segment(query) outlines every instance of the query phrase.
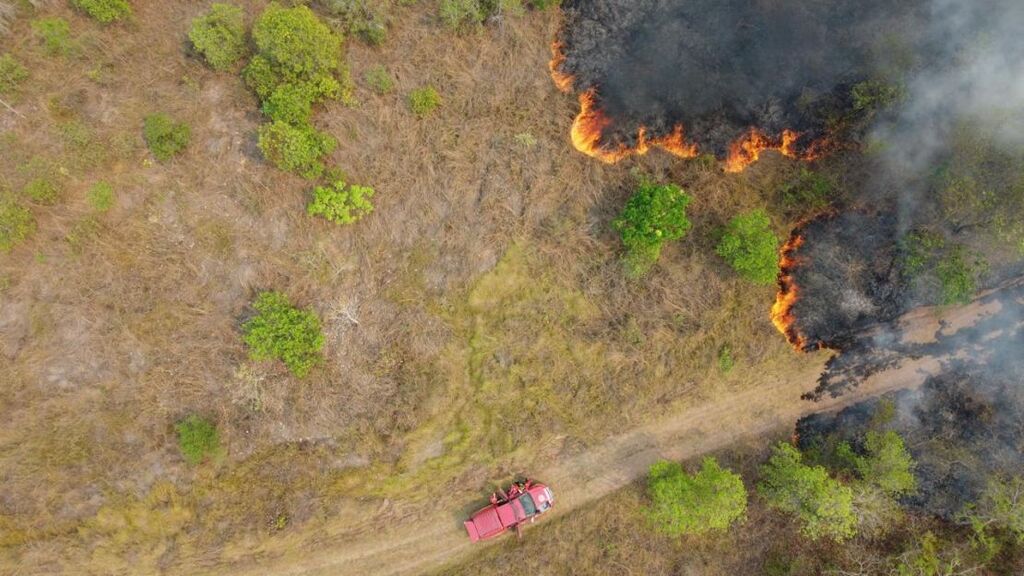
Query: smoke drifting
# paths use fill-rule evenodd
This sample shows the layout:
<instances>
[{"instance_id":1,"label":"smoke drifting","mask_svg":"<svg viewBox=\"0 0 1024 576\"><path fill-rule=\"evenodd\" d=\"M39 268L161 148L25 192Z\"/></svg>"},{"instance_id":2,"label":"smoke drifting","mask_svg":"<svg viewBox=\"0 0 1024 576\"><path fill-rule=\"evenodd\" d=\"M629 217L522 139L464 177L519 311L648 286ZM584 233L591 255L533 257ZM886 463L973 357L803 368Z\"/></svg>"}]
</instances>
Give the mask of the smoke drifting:
<instances>
[{"instance_id":1,"label":"smoke drifting","mask_svg":"<svg viewBox=\"0 0 1024 576\"><path fill-rule=\"evenodd\" d=\"M600 147L611 150L643 147L642 136L667 137L680 125L686 138L702 151L724 157L756 128L770 144L791 156L813 155L812 147L828 134L829 112L849 106L850 87L872 74L872 69L891 58L878 48L914 29L924 1L842 0L823 2L724 0L573 0L564 3L565 22L553 66L562 86L591 94L608 121L601 132Z\"/></svg>"}]
</instances>

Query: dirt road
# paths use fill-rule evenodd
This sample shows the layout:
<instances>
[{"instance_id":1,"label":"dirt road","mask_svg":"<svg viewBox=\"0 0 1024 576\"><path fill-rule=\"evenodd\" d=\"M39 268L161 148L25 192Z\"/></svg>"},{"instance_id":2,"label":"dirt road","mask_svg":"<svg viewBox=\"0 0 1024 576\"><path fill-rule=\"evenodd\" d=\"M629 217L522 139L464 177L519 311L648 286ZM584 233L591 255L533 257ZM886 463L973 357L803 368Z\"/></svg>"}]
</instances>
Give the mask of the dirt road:
<instances>
[{"instance_id":1,"label":"dirt road","mask_svg":"<svg viewBox=\"0 0 1024 576\"><path fill-rule=\"evenodd\" d=\"M551 515L564 514L620 488L644 474L651 463L660 458L684 459L721 449L741 439L759 436L792 424L802 416L814 412L836 410L887 391L918 386L940 367L940 358L922 358L878 374L844 396L815 403L799 399L814 387L820 364L787 378L767 381L760 387L739 392L680 412L671 417L615 436L599 447L559 461L535 474L556 488L556 506ZM402 575L423 574L464 557L474 550L456 522L450 522L447 514L413 518L388 530L368 533L329 547L302 551L240 573L246 574L307 575ZM944 320L945 331L971 325L979 319L1000 312L999 303L979 303L949 311L918 310L904 317L902 333L919 342L939 328Z\"/></svg>"}]
</instances>

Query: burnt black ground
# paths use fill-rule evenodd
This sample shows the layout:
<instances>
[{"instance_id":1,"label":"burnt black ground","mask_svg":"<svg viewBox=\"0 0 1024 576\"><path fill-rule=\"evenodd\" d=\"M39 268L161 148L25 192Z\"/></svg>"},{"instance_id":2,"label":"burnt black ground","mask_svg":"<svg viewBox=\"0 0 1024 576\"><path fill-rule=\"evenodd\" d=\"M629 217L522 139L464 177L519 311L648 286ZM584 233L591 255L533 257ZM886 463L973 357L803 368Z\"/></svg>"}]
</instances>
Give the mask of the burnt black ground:
<instances>
[{"instance_id":1,"label":"burnt black ground","mask_svg":"<svg viewBox=\"0 0 1024 576\"><path fill-rule=\"evenodd\" d=\"M847 107L851 85L890 69L896 56L914 48L913 23L922 19L923 1L841 0L823 2L724 0L572 0L564 3L565 23L560 37L566 57L562 70L576 76L575 90L597 89L600 105L615 124L606 134L606 143L612 146L619 141L632 146L639 125L647 126L655 135L669 132L675 124L682 123L689 141L696 142L702 151L724 156L730 143L755 126L770 136L778 136L784 128L803 132L799 144L805 146L825 133L829 114Z\"/></svg>"}]
</instances>

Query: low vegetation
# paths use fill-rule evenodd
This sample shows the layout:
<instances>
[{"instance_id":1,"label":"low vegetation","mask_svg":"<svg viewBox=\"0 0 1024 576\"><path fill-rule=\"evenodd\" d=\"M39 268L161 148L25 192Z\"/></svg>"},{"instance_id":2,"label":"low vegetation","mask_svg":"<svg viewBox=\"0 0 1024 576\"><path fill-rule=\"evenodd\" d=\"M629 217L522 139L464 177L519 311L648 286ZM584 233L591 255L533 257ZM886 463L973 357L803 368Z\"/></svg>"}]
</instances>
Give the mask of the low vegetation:
<instances>
[{"instance_id":1,"label":"low vegetation","mask_svg":"<svg viewBox=\"0 0 1024 576\"><path fill-rule=\"evenodd\" d=\"M321 351L324 344L324 338L318 316L314 312L295 307L284 294L270 291L259 294L252 306L257 314L243 324L243 339L249 349L250 357L255 360L280 359L294 375L300 378L307 376L312 368L321 363L323 359Z\"/></svg>"},{"instance_id":2,"label":"low vegetation","mask_svg":"<svg viewBox=\"0 0 1024 576\"><path fill-rule=\"evenodd\" d=\"M231 68L246 55L247 47L245 17L241 8L227 3L213 3L207 13L193 20L188 36L196 51L204 57L211 67L217 70L226 70Z\"/></svg>"},{"instance_id":3,"label":"low vegetation","mask_svg":"<svg viewBox=\"0 0 1024 576\"><path fill-rule=\"evenodd\" d=\"M59 200L61 195L61 191L58 185L50 178L44 177L40 177L32 180L27 183L23 190L23 195L30 199L34 203L49 205L56 204Z\"/></svg>"},{"instance_id":4,"label":"low vegetation","mask_svg":"<svg viewBox=\"0 0 1024 576\"><path fill-rule=\"evenodd\" d=\"M385 95L391 93L394 89L394 81L390 74L385 67L378 65L367 70L364 77L366 83L373 91L379 95Z\"/></svg>"},{"instance_id":5,"label":"low vegetation","mask_svg":"<svg viewBox=\"0 0 1024 576\"><path fill-rule=\"evenodd\" d=\"M716 248L716 252L741 276L756 284L769 285L774 283L778 274L778 255L779 241L773 229L770 219L764 210L757 210L749 213L739 215L730 220Z\"/></svg>"},{"instance_id":6,"label":"low vegetation","mask_svg":"<svg viewBox=\"0 0 1024 576\"><path fill-rule=\"evenodd\" d=\"M0 95L11 93L28 77L28 73L27 69L9 54L3 54L0 58Z\"/></svg>"},{"instance_id":7,"label":"low vegetation","mask_svg":"<svg viewBox=\"0 0 1024 576\"><path fill-rule=\"evenodd\" d=\"M409 93L408 102L411 111L417 116L421 118L429 116L437 107L441 105L441 98L436 89L431 86L424 86Z\"/></svg>"},{"instance_id":8,"label":"low vegetation","mask_svg":"<svg viewBox=\"0 0 1024 576\"><path fill-rule=\"evenodd\" d=\"M110 184L101 181L96 183L91 186L87 194L87 200L90 206L95 210L99 212L105 212L112 208L114 203L114 193L113 188Z\"/></svg>"},{"instance_id":9,"label":"low vegetation","mask_svg":"<svg viewBox=\"0 0 1024 576\"><path fill-rule=\"evenodd\" d=\"M215 424L200 416L192 414L175 425L179 447L184 458L191 464L198 464L207 458L216 457L221 451L219 435Z\"/></svg>"},{"instance_id":10,"label":"low vegetation","mask_svg":"<svg viewBox=\"0 0 1024 576\"><path fill-rule=\"evenodd\" d=\"M330 221L340 224L349 224L357 221L373 211L371 200L374 195L373 188L356 185L348 185L343 181L339 180L328 186L318 186L314 188L312 201L307 205L308 215L321 216Z\"/></svg>"},{"instance_id":11,"label":"low vegetation","mask_svg":"<svg viewBox=\"0 0 1024 576\"><path fill-rule=\"evenodd\" d=\"M72 5L99 22L106 24L127 18L132 14L131 6L127 0L71 0Z\"/></svg>"},{"instance_id":12,"label":"low vegetation","mask_svg":"<svg viewBox=\"0 0 1024 576\"><path fill-rule=\"evenodd\" d=\"M35 220L30 211L11 198L0 194L0 252L9 252L17 245L33 234L36 228Z\"/></svg>"},{"instance_id":13,"label":"low vegetation","mask_svg":"<svg viewBox=\"0 0 1024 576\"><path fill-rule=\"evenodd\" d=\"M696 534L725 530L744 516L747 505L747 494L741 476L722 468L714 458L705 458L699 471L692 475L687 474L678 462L660 461L651 466L647 481L648 494L651 501L647 513L657 529L671 535Z\"/></svg>"},{"instance_id":14,"label":"low vegetation","mask_svg":"<svg viewBox=\"0 0 1024 576\"><path fill-rule=\"evenodd\" d=\"M184 151L191 139L191 130L187 123L174 121L169 115L158 113L145 117L143 128L143 135L147 145L155 158L160 161L167 161Z\"/></svg>"},{"instance_id":15,"label":"low vegetation","mask_svg":"<svg viewBox=\"0 0 1024 576\"><path fill-rule=\"evenodd\" d=\"M67 21L62 18L56 17L50 17L48 18L41 18L33 21L31 25L33 31L40 41L45 51L52 56L67 56L71 51L71 44L70 27Z\"/></svg>"},{"instance_id":16,"label":"low vegetation","mask_svg":"<svg viewBox=\"0 0 1024 576\"><path fill-rule=\"evenodd\" d=\"M661 185L643 181L628 200L621 214L613 223L613 227L619 232L626 249L625 261L628 273L632 276L641 276L647 272L658 259L665 243L680 239L689 231L691 224L686 215L686 208L692 200L680 187L671 184Z\"/></svg>"}]
</instances>

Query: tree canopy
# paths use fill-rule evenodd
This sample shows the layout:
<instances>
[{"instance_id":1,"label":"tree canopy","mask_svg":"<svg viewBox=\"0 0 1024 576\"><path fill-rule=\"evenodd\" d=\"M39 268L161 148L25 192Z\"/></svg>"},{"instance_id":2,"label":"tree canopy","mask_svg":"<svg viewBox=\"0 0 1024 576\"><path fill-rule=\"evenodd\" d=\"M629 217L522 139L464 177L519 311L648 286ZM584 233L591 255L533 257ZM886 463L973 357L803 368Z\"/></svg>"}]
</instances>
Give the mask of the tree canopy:
<instances>
[{"instance_id":1,"label":"tree canopy","mask_svg":"<svg viewBox=\"0 0 1024 576\"><path fill-rule=\"evenodd\" d=\"M721 467L714 458L704 458L700 471L692 475L687 474L678 462L660 461L651 466L648 476L648 495L651 501L647 514L659 530L672 535L697 534L726 529L745 514L747 503L747 492L739 475Z\"/></svg>"}]
</instances>

